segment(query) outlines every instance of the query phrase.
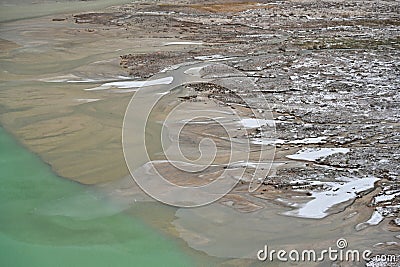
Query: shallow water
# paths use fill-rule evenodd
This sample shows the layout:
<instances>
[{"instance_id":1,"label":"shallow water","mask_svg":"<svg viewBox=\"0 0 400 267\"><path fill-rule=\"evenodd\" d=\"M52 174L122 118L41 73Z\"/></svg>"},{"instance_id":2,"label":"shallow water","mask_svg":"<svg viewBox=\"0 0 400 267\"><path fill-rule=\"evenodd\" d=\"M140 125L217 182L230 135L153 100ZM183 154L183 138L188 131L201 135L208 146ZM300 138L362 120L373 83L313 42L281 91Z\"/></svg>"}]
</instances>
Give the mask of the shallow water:
<instances>
[{"instance_id":1,"label":"shallow water","mask_svg":"<svg viewBox=\"0 0 400 267\"><path fill-rule=\"evenodd\" d=\"M89 188L61 178L57 176L35 155L27 151L14 141L4 130L0 127L0 175L1 179L0 208L0 266L7 266L125 266L156 266L160 265L179 266L190 266L191 259L179 249L177 244L137 219L122 212L117 204L103 195Z\"/></svg>"},{"instance_id":2,"label":"shallow water","mask_svg":"<svg viewBox=\"0 0 400 267\"><path fill-rule=\"evenodd\" d=\"M33 5L28 1L8 3L1 1L1 36L0 111L4 125L26 145L42 155L43 159L62 164L60 168L53 164L54 169L76 178L83 173L97 170L96 164L108 166L109 171L102 169L98 174L88 173L95 181L87 183L97 183L102 180L116 180L126 172L124 167L110 165L110 161L123 162L114 151L121 151L120 141L115 141L121 134L121 124L117 123L123 115L123 97L106 93L87 93L83 90L94 86L104 81L114 81L125 77L127 73L119 67L118 56L125 53L152 50L160 42L146 41L133 42L122 35L118 43L109 35L87 34L84 27L67 22L51 22L53 16L34 19L29 18L65 12L90 10L129 1L50 1ZM129 201L112 198L100 189L79 184L57 176L39 157L25 149L0 127L0 172L1 184L0 204L0 266L184 266L192 266L194 261L181 242L165 235L165 231L152 227L148 220L144 222L149 206L135 206ZM67 122L58 131L78 127L82 135L61 134L49 135L58 124L55 120ZM122 102L120 115L109 115L115 108L115 99ZM90 83L61 83L65 77L73 80L80 79ZM165 207L161 221L174 212ZM61 154L51 152L48 145L57 147ZM95 149L92 160L83 160ZM101 107L91 106L101 99ZM149 43L143 48L143 42Z\"/></svg>"}]
</instances>

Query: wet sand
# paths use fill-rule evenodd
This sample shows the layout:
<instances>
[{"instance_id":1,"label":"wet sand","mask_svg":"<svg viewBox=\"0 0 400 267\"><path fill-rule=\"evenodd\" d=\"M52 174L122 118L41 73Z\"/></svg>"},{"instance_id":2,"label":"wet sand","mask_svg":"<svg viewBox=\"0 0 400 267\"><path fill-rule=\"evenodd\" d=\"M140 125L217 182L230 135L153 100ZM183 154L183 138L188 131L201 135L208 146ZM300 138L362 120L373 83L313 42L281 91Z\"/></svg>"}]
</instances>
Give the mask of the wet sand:
<instances>
[{"instance_id":1,"label":"wet sand","mask_svg":"<svg viewBox=\"0 0 400 267\"><path fill-rule=\"evenodd\" d=\"M2 36L13 40L4 43L10 48L2 51L2 62L3 70L0 76L2 82L1 99L1 121L5 128L14 134L30 149L40 155L61 176L86 184L92 184L120 178L128 174L122 154L121 136L122 122L126 107L133 93L132 92L114 93L100 91L85 91L106 81L120 80L119 76L129 77L127 72L119 67L119 55L127 52L142 53L163 50L173 50L179 48L163 46L163 43L171 39L127 39L130 35L119 29L105 28L101 26L91 27L96 32L88 32L86 27L67 22L51 22L51 17L32 21L26 20L8 24L2 27ZM22 47L13 50L12 42ZM100 81L98 82L84 82L89 79Z\"/></svg>"}]
</instances>

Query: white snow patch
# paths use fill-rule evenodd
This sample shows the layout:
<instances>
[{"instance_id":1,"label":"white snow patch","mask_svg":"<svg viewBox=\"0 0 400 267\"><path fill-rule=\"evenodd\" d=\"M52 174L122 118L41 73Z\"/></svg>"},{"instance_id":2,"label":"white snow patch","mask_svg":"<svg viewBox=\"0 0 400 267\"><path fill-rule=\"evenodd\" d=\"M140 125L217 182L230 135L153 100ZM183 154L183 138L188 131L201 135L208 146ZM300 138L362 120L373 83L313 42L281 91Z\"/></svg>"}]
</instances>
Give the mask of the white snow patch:
<instances>
[{"instance_id":1,"label":"white snow patch","mask_svg":"<svg viewBox=\"0 0 400 267\"><path fill-rule=\"evenodd\" d=\"M124 76L120 75L116 77L119 79L125 80L132 79L132 77Z\"/></svg>"},{"instance_id":2,"label":"white snow patch","mask_svg":"<svg viewBox=\"0 0 400 267\"><path fill-rule=\"evenodd\" d=\"M170 71L176 70L182 67L187 66L193 64L193 62L185 62L177 64L169 66L168 66L159 72L164 73Z\"/></svg>"},{"instance_id":3,"label":"white snow patch","mask_svg":"<svg viewBox=\"0 0 400 267\"><path fill-rule=\"evenodd\" d=\"M379 195L374 197L374 204L382 203L383 202L392 201L395 197L400 196L400 192L396 192L396 193L386 195L386 194Z\"/></svg>"},{"instance_id":4,"label":"white snow patch","mask_svg":"<svg viewBox=\"0 0 400 267\"><path fill-rule=\"evenodd\" d=\"M184 74L195 76L200 76L200 71L205 67L203 66L199 67L194 67L189 69L183 72L186 73Z\"/></svg>"},{"instance_id":5,"label":"white snow patch","mask_svg":"<svg viewBox=\"0 0 400 267\"><path fill-rule=\"evenodd\" d=\"M295 140L291 141L280 139L276 139L266 138L268 139L257 138L253 140L252 141L253 144L263 145L267 145L286 144L319 144L326 143L325 139L327 139L327 137L317 137L315 138L307 138L299 140Z\"/></svg>"},{"instance_id":6,"label":"white snow patch","mask_svg":"<svg viewBox=\"0 0 400 267\"><path fill-rule=\"evenodd\" d=\"M356 179L351 181L344 184L340 184L337 182L327 182L326 184L331 186L331 190L327 191L319 192L313 192L312 194L313 200L310 201L302 206L300 209L291 211L284 213L286 215L305 218L322 218L327 217L329 209L338 204L343 203L356 198L357 194L370 189L374 188L374 183L380 179L371 177L370 178Z\"/></svg>"},{"instance_id":7,"label":"white snow patch","mask_svg":"<svg viewBox=\"0 0 400 267\"><path fill-rule=\"evenodd\" d=\"M374 211L374 212L371 216L371 217L366 223L370 225L378 225L384 218L378 211Z\"/></svg>"},{"instance_id":8,"label":"white snow patch","mask_svg":"<svg viewBox=\"0 0 400 267\"><path fill-rule=\"evenodd\" d=\"M222 55L216 54L217 55L205 56L200 56L194 57L195 60L210 61L220 61L232 59L235 59L235 57L227 57Z\"/></svg>"},{"instance_id":9,"label":"white snow patch","mask_svg":"<svg viewBox=\"0 0 400 267\"><path fill-rule=\"evenodd\" d=\"M247 119L241 119L240 122L245 128L258 128L267 125L270 127L273 127L275 122L273 120L257 119L249 118L245 118Z\"/></svg>"},{"instance_id":10,"label":"white snow patch","mask_svg":"<svg viewBox=\"0 0 400 267\"><path fill-rule=\"evenodd\" d=\"M179 41L175 42L170 42L162 44L165 46L178 45L203 45L203 42L198 42L182 41Z\"/></svg>"},{"instance_id":11,"label":"white snow patch","mask_svg":"<svg viewBox=\"0 0 400 267\"><path fill-rule=\"evenodd\" d=\"M251 143L259 145L271 145L282 144L286 143L286 141L281 139L254 139L256 140L252 140Z\"/></svg>"},{"instance_id":12,"label":"white snow patch","mask_svg":"<svg viewBox=\"0 0 400 267\"><path fill-rule=\"evenodd\" d=\"M153 15L168 15L176 13L174 12L158 11L137 11L136 14L140 14Z\"/></svg>"},{"instance_id":13,"label":"white snow patch","mask_svg":"<svg viewBox=\"0 0 400 267\"><path fill-rule=\"evenodd\" d=\"M380 210L375 210L368 221L361 223L357 224L355 228L357 232L358 231L362 230L370 226L374 226L379 224L379 223L383 221L384 217L382 215L379 211Z\"/></svg>"},{"instance_id":14,"label":"white snow patch","mask_svg":"<svg viewBox=\"0 0 400 267\"><path fill-rule=\"evenodd\" d=\"M312 161L329 156L335 154L339 153L343 153L343 154L347 153L351 150L347 148L309 148L307 149L303 149L292 155L288 155L287 158L297 160Z\"/></svg>"},{"instance_id":15,"label":"white snow patch","mask_svg":"<svg viewBox=\"0 0 400 267\"><path fill-rule=\"evenodd\" d=\"M104 90L114 88L124 89L137 88L151 86L155 85L170 84L173 82L173 77L164 77L166 78L161 78L156 80L136 81L132 81L114 82L106 83L98 87L88 89L84 89L87 91Z\"/></svg>"}]
</instances>

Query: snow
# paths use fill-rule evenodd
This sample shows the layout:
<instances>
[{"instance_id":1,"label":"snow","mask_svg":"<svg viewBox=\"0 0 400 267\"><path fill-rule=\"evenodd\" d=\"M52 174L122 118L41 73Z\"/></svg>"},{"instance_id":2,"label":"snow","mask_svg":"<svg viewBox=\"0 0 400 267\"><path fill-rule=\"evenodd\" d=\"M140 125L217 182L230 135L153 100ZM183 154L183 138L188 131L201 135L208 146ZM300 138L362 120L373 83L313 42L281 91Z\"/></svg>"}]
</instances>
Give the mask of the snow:
<instances>
[{"instance_id":1,"label":"snow","mask_svg":"<svg viewBox=\"0 0 400 267\"><path fill-rule=\"evenodd\" d=\"M370 225L378 225L384 218L378 211L374 211L374 212L371 216L371 217L366 223Z\"/></svg>"},{"instance_id":2,"label":"snow","mask_svg":"<svg viewBox=\"0 0 400 267\"><path fill-rule=\"evenodd\" d=\"M185 74L190 75L196 76L200 76L200 71L205 67L203 66L199 67L194 67L189 69L184 72Z\"/></svg>"},{"instance_id":3,"label":"snow","mask_svg":"<svg viewBox=\"0 0 400 267\"><path fill-rule=\"evenodd\" d=\"M137 11L136 14L140 14L153 15L168 15L176 13L172 11L173 12L159 11Z\"/></svg>"},{"instance_id":4,"label":"snow","mask_svg":"<svg viewBox=\"0 0 400 267\"><path fill-rule=\"evenodd\" d=\"M327 217L329 209L338 204L343 203L356 198L357 194L370 189L374 188L374 183L380 179L373 177L369 177L371 178L355 179L342 185L337 182L329 182L325 184L332 186L331 191L313 192L312 195L313 200L312 200L303 205L300 209L287 212L284 214L291 216L307 218L322 218Z\"/></svg>"},{"instance_id":5,"label":"snow","mask_svg":"<svg viewBox=\"0 0 400 267\"><path fill-rule=\"evenodd\" d=\"M267 126L272 127L274 126L274 122L273 120L257 119L247 118L245 119L241 119L240 122L245 128L258 128L265 125L269 125Z\"/></svg>"},{"instance_id":6,"label":"snow","mask_svg":"<svg viewBox=\"0 0 400 267\"><path fill-rule=\"evenodd\" d=\"M226 56L215 54L217 55L205 56L200 56L194 57L195 60L210 61L221 61L225 60L234 59L234 57L224 57Z\"/></svg>"},{"instance_id":7,"label":"snow","mask_svg":"<svg viewBox=\"0 0 400 267\"><path fill-rule=\"evenodd\" d=\"M104 90L113 88L126 89L133 88L137 88L149 86L167 84L171 84L173 81L173 77L164 77L166 78L161 78L156 80L136 81L123 81L106 83L98 87L88 89L84 89L87 91Z\"/></svg>"},{"instance_id":8,"label":"snow","mask_svg":"<svg viewBox=\"0 0 400 267\"><path fill-rule=\"evenodd\" d=\"M303 149L292 155L288 155L287 158L297 160L312 161L329 156L335 154L339 153L343 153L343 154L347 153L351 150L347 148L309 148L307 149Z\"/></svg>"},{"instance_id":9,"label":"snow","mask_svg":"<svg viewBox=\"0 0 400 267\"><path fill-rule=\"evenodd\" d=\"M253 139L251 143L259 145L271 145L282 144L286 143L286 141L281 139L255 139L254 141Z\"/></svg>"},{"instance_id":10,"label":"snow","mask_svg":"<svg viewBox=\"0 0 400 267\"><path fill-rule=\"evenodd\" d=\"M373 226L377 225L381 222L382 222L384 218L380 212L378 211L380 210L375 210L368 221L361 223L357 224L355 227L356 231L359 231L364 229L368 227L369 226Z\"/></svg>"},{"instance_id":11,"label":"snow","mask_svg":"<svg viewBox=\"0 0 400 267\"><path fill-rule=\"evenodd\" d=\"M309 138L307 138L299 140L295 140L288 142L291 144L314 144L323 143L327 142L324 140L328 138L324 136L323 137Z\"/></svg>"},{"instance_id":12,"label":"snow","mask_svg":"<svg viewBox=\"0 0 400 267\"><path fill-rule=\"evenodd\" d=\"M383 202L392 201L395 197L400 196L400 192L396 192L396 193L386 195L386 194L379 195L374 197L374 204L377 204Z\"/></svg>"},{"instance_id":13,"label":"snow","mask_svg":"<svg viewBox=\"0 0 400 267\"><path fill-rule=\"evenodd\" d=\"M323 136L325 137L307 138L299 140L295 140L291 141L280 139L270 139L272 138L262 139L259 138L252 140L253 145L254 144L263 145L267 145L286 144L317 144L326 143L325 139L327 139L327 137Z\"/></svg>"}]
</instances>

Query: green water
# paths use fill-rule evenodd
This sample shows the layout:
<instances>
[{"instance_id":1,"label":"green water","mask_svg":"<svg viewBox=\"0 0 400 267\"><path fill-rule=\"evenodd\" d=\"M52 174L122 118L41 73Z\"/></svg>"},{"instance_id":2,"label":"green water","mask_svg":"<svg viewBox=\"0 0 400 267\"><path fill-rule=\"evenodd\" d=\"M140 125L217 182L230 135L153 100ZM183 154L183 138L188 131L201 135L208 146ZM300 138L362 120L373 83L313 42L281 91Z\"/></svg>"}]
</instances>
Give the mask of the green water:
<instances>
[{"instance_id":1,"label":"green water","mask_svg":"<svg viewBox=\"0 0 400 267\"><path fill-rule=\"evenodd\" d=\"M41 266L82 266L89 267L114 266L191 266L189 257L181 252L173 240L168 239L131 216L125 215L117 205L105 199L98 193L89 188L58 177L39 158L22 147L16 142L0 126L0 266Z\"/></svg>"}]
</instances>

